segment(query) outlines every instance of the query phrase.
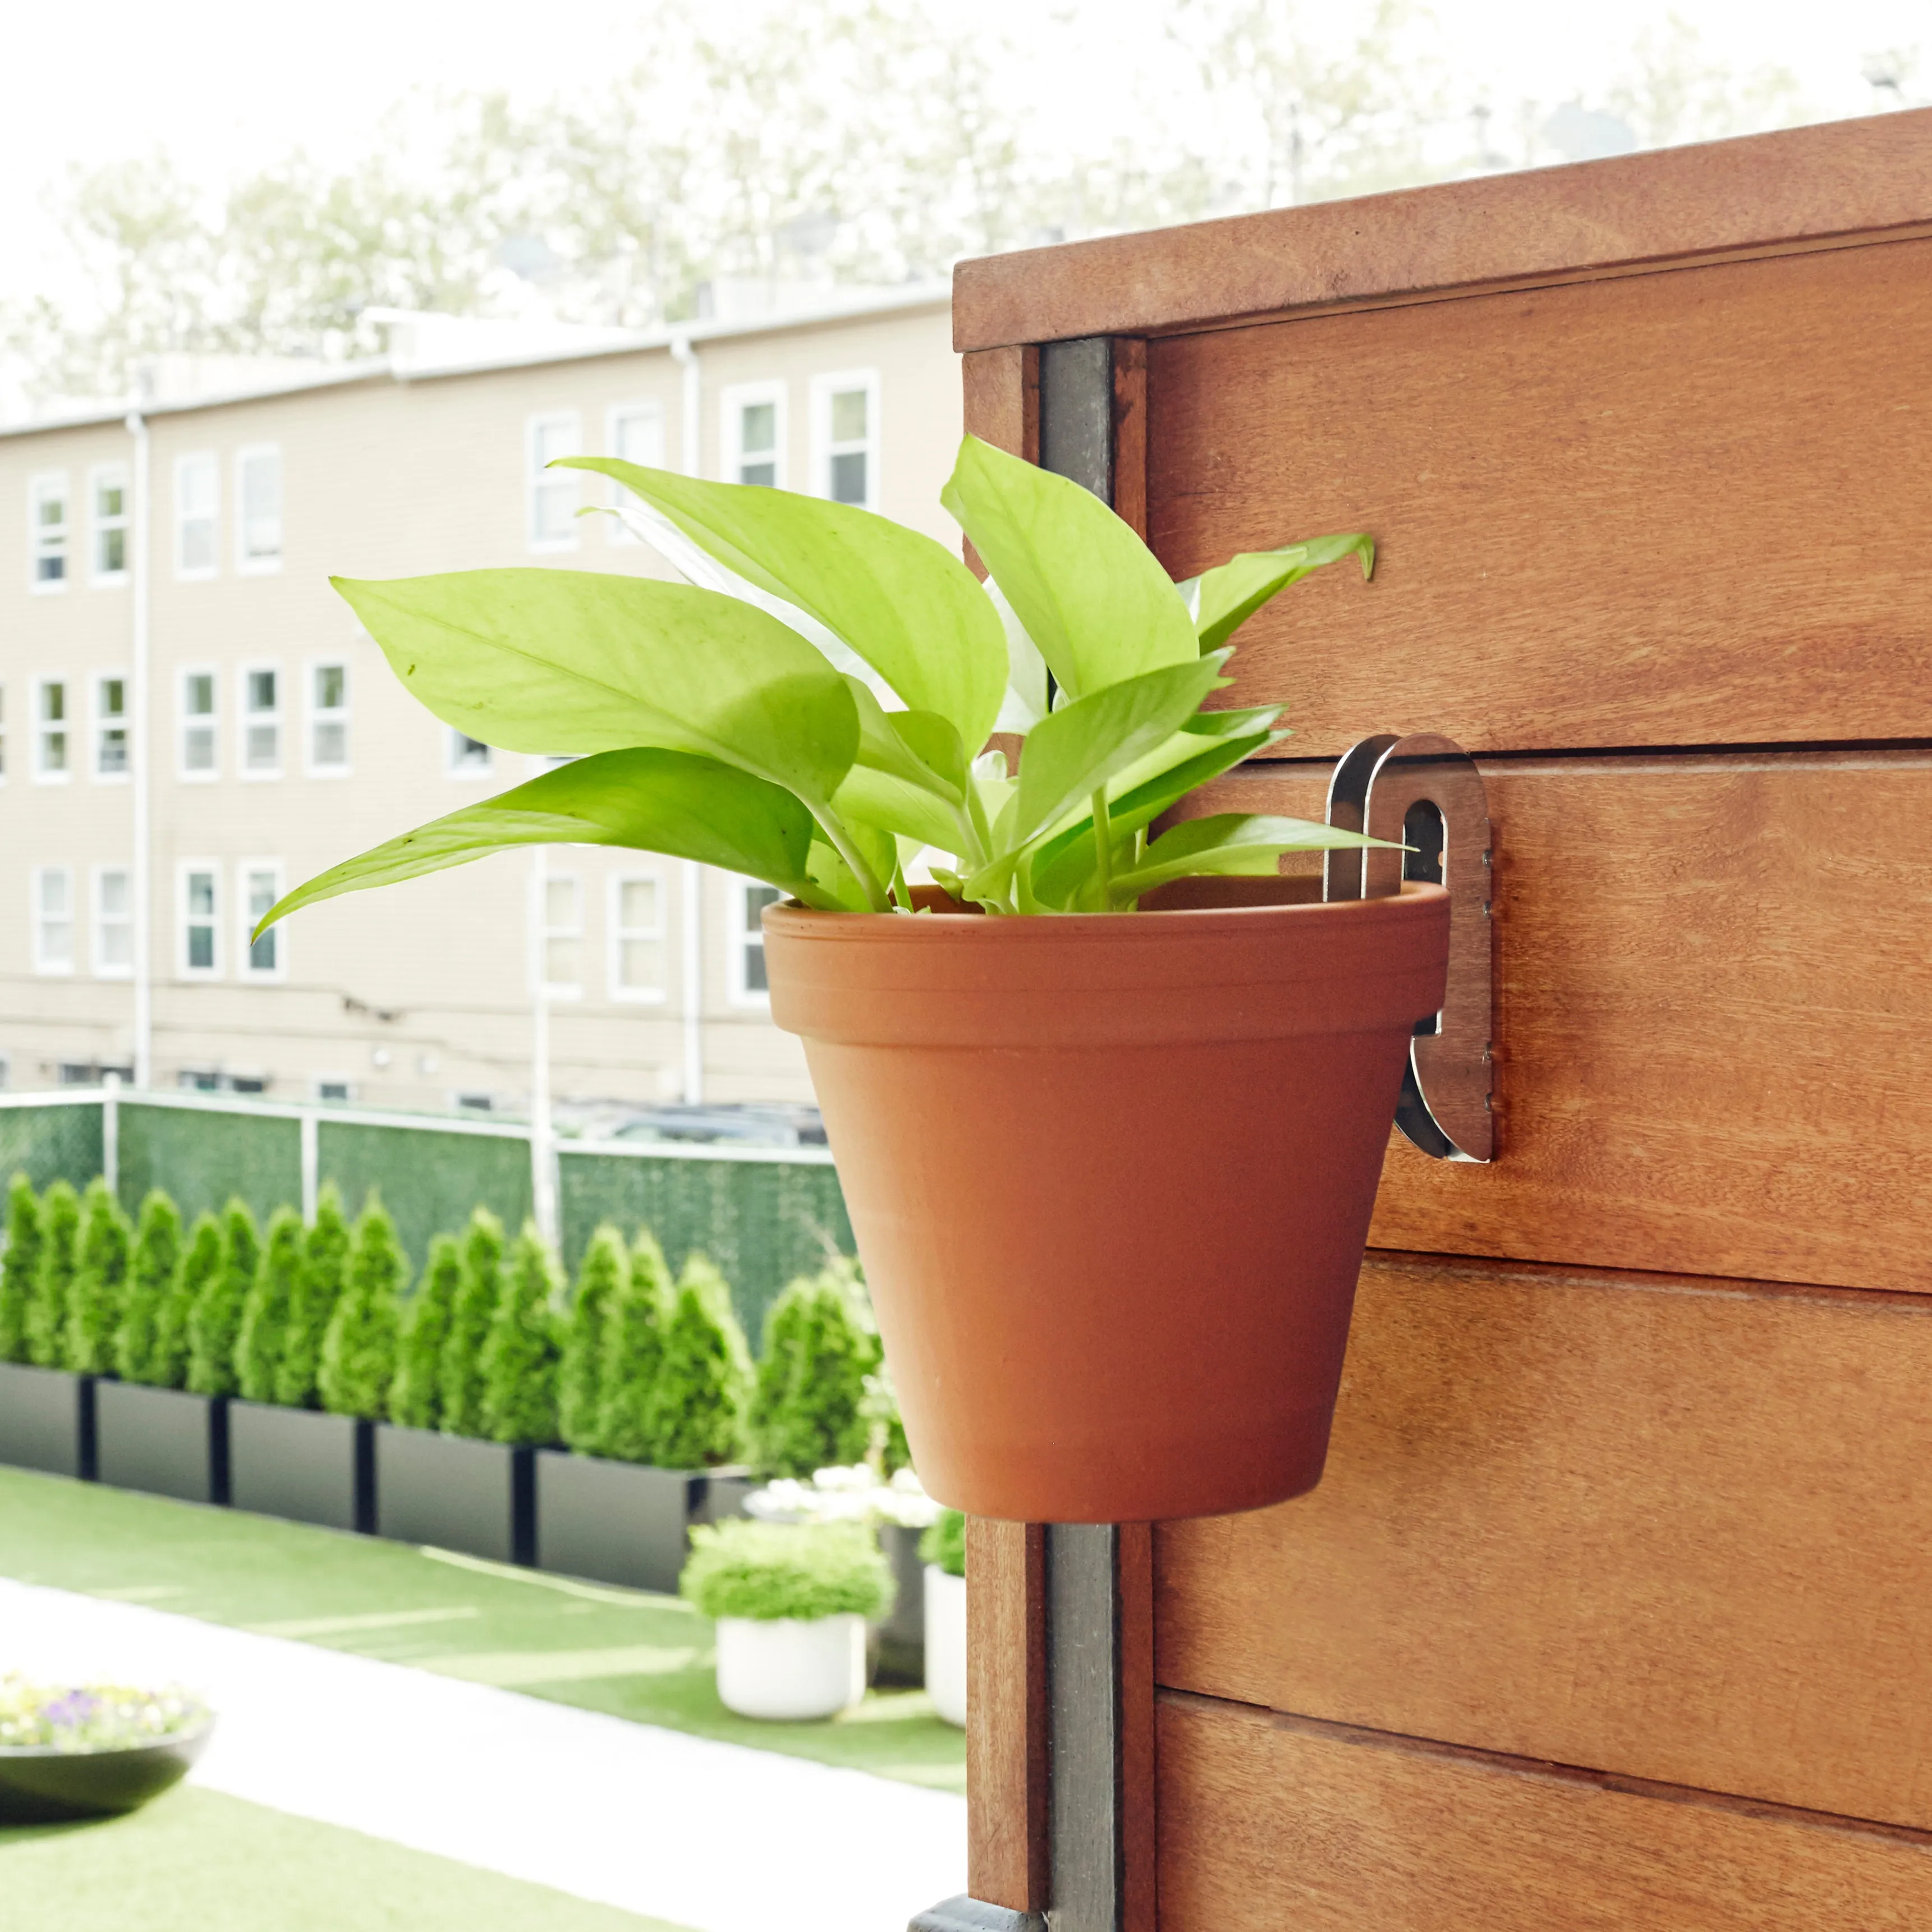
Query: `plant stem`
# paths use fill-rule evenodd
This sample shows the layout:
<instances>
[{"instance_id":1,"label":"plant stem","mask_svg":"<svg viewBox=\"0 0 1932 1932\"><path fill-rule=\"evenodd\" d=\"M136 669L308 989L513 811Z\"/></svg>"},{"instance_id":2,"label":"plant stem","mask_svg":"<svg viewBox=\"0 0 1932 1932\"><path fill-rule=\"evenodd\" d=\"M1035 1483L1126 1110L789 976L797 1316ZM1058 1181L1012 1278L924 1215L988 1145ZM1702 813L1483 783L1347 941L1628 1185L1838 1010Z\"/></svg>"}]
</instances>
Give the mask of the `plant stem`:
<instances>
[{"instance_id":1,"label":"plant stem","mask_svg":"<svg viewBox=\"0 0 1932 1932\"><path fill-rule=\"evenodd\" d=\"M1112 848L1111 824L1104 785L1093 793L1090 802L1096 842L1095 882L1100 910L1112 910Z\"/></svg>"},{"instance_id":2,"label":"plant stem","mask_svg":"<svg viewBox=\"0 0 1932 1932\"><path fill-rule=\"evenodd\" d=\"M893 909L886 892L836 814L829 809L814 814L822 830L848 866L866 898L870 910L878 913L890 913Z\"/></svg>"}]
</instances>

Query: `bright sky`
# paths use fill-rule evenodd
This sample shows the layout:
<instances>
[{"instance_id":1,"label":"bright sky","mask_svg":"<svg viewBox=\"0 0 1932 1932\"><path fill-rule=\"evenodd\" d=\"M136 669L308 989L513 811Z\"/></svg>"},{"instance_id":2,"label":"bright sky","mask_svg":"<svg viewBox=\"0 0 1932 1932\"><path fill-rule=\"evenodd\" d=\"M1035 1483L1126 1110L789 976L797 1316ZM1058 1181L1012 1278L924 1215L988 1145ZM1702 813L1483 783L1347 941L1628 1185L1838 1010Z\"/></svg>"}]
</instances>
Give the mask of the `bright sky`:
<instances>
[{"instance_id":1,"label":"bright sky","mask_svg":"<svg viewBox=\"0 0 1932 1932\"><path fill-rule=\"evenodd\" d=\"M22 7L10 18L0 116L0 296L25 293L52 273L59 250L44 203L69 166L168 148L195 172L216 178L302 144L320 158L345 158L387 107L413 88L507 88L525 99L586 86L624 68L646 0L579 0L543 7L512 0L333 0L316 9L264 8L258 0L94 0L86 10ZM1876 98L1861 69L1873 52L1924 45L1932 88L1932 0L1617 0L1590 8L1547 0L1436 0L1432 10L1473 101L1485 94L1500 106L1525 97L1552 105L1584 94L1621 64L1640 33L1676 14L1699 32L1711 55L1742 72L1770 63L1790 68L1820 118L1869 112ZM1037 48L1022 83L1076 126L1082 105L1136 62L1155 62L1159 0L938 0L968 21L997 21ZM1346 36L1366 10L1367 0L1322 0L1301 10L1317 37ZM766 0L716 0L720 12Z\"/></svg>"}]
</instances>

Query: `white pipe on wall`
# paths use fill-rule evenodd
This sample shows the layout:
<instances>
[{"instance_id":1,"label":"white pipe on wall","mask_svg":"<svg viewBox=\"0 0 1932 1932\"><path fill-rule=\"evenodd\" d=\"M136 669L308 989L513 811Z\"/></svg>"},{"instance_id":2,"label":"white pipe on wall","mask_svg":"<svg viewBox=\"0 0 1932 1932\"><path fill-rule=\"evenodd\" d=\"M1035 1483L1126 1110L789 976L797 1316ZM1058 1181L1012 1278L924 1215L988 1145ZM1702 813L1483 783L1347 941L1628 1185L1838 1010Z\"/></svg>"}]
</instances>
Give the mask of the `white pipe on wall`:
<instances>
[{"instance_id":1,"label":"white pipe on wall","mask_svg":"<svg viewBox=\"0 0 1932 1932\"><path fill-rule=\"evenodd\" d=\"M550 1028L550 1003L546 988L547 848L538 845L532 850L529 945L532 996L531 1139L532 1214L541 1235L554 1250L559 1234L556 1161L551 1113Z\"/></svg>"},{"instance_id":2,"label":"white pipe on wall","mask_svg":"<svg viewBox=\"0 0 1932 1932\"><path fill-rule=\"evenodd\" d=\"M130 770L130 914L132 932L133 1084L138 1092L153 1084L152 1030L151 688L151 452L148 424L138 406L124 419L134 443L131 473L130 645L129 755Z\"/></svg>"},{"instance_id":3,"label":"white pipe on wall","mask_svg":"<svg viewBox=\"0 0 1932 1932\"><path fill-rule=\"evenodd\" d=\"M688 860L682 862L680 905L682 1060L682 1098L687 1106L702 1104L704 1084L703 914L703 869L697 862ZM695 478L701 475L702 376L700 356L687 337L673 337L670 352L682 370L681 426L681 466L685 474Z\"/></svg>"}]
</instances>

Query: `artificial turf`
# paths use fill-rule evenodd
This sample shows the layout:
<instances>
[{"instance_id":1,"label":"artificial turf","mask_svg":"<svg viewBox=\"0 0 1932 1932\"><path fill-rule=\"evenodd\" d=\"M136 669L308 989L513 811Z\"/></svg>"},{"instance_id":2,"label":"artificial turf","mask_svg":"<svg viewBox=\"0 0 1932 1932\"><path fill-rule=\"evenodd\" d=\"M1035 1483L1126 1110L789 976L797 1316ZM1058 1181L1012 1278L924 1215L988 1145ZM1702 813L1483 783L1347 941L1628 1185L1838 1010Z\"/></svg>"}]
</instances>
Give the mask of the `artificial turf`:
<instances>
[{"instance_id":1,"label":"artificial turf","mask_svg":"<svg viewBox=\"0 0 1932 1932\"><path fill-rule=\"evenodd\" d=\"M69 1824L0 1828L0 1924L57 1932L677 1932L663 1922L572 1898L547 1888L188 1785L124 1817Z\"/></svg>"},{"instance_id":2,"label":"artificial turf","mask_svg":"<svg viewBox=\"0 0 1932 1932\"><path fill-rule=\"evenodd\" d=\"M678 1599L575 1581L249 1514L0 1467L0 1575L163 1610L515 1690L571 1706L950 1791L964 1790L964 1734L938 1720L922 1691L874 1691L844 1717L826 1723L773 1724L738 1718L723 1708L715 1690L710 1625Z\"/></svg>"}]
</instances>

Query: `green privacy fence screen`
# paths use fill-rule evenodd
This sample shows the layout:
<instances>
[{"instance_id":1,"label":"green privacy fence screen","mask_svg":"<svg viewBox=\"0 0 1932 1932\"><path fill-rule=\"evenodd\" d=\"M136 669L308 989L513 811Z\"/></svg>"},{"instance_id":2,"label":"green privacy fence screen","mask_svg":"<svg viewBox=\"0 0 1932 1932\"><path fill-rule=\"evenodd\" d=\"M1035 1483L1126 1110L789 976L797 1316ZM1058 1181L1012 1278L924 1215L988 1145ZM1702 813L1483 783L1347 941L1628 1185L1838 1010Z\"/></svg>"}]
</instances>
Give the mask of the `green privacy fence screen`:
<instances>
[{"instance_id":1,"label":"green privacy fence screen","mask_svg":"<svg viewBox=\"0 0 1932 1932\"><path fill-rule=\"evenodd\" d=\"M111 1170L119 1198L131 1213L149 1188L164 1189L189 1217L239 1195L260 1218L281 1204L308 1207L320 1184L336 1183L352 1215L379 1190L415 1264L420 1266L434 1234L459 1228L476 1204L486 1205L514 1228L532 1212L532 1175L528 1129L506 1124L438 1121L253 1102L88 1094L85 1096L0 1095L0 1180L23 1170L38 1189L61 1177L78 1185ZM739 1315L755 1340L766 1306L788 1280L820 1265L829 1248L850 1254L854 1244L836 1173L824 1152L677 1148L610 1151L566 1142L558 1154L558 1234L566 1263L574 1270L597 1223L608 1218L629 1232L648 1225L676 1266L694 1249L709 1253L733 1285Z\"/></svg>"}]
</instances>

